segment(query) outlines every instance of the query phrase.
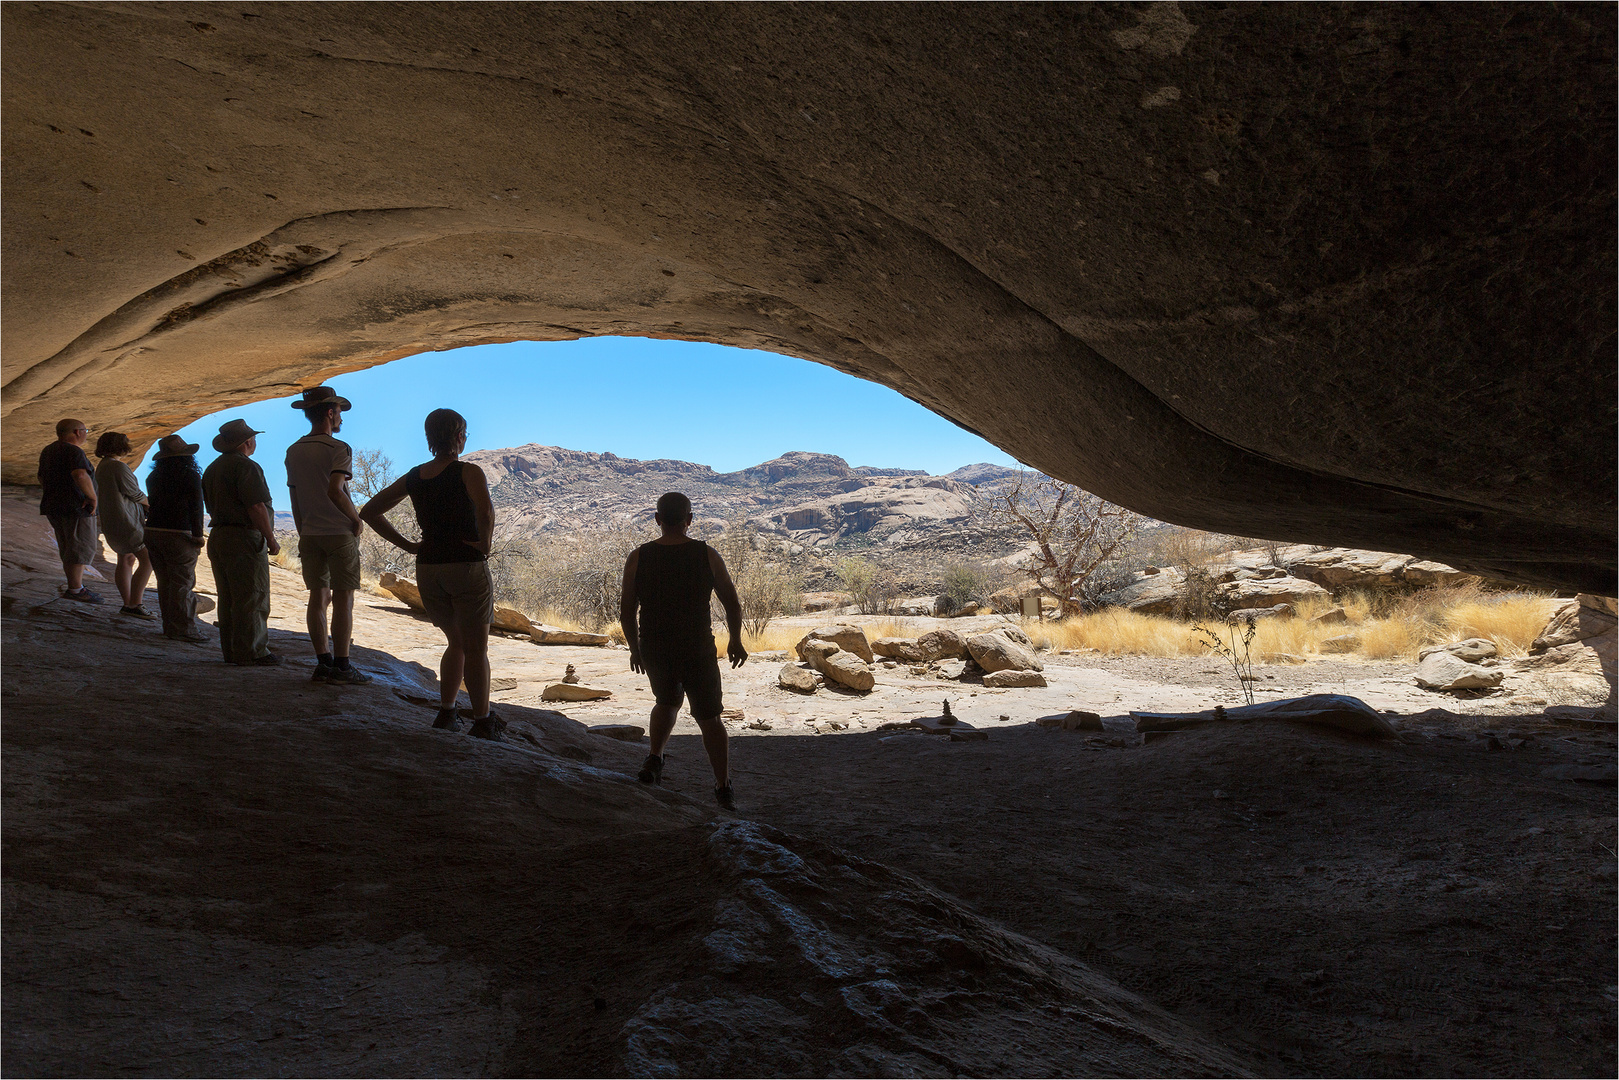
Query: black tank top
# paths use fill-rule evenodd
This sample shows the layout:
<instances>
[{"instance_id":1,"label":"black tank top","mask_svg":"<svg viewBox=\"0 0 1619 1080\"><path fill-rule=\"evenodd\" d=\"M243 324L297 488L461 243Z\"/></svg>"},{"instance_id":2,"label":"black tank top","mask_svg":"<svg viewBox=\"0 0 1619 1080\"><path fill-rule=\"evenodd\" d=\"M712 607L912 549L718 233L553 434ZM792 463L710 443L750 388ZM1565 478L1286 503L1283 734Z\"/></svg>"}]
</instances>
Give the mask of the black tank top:
<instances>
[{"instance_id":1,"label":"black tank top","mask_svg":"<svg viewBox=\"0 0 1619 1080\"><path fill-rule=\"evenodd\" d=\"M461 541L479 542L475 512L463 478L464 463L455 462L430 479L423 478L420 465L406 473L405 483L422 535L421 547L416 563L425 565L485 561L486 557L479 549Z\"/></svg>"},{"instance_id":2,"label":"black tank top","mask_svg":"<svg viewBox=\"0 0 1619 1080\"><path fill-rule=\"evenodd\" d=\"M638 623L641 639L646 646L657 651L711 651L714 647L710 620L709 597L714 585L708 545L700 541L692 540L680 545L665 545L650 541L638 549L635 589L639 608Z\"/></svg>"}]
</instances>

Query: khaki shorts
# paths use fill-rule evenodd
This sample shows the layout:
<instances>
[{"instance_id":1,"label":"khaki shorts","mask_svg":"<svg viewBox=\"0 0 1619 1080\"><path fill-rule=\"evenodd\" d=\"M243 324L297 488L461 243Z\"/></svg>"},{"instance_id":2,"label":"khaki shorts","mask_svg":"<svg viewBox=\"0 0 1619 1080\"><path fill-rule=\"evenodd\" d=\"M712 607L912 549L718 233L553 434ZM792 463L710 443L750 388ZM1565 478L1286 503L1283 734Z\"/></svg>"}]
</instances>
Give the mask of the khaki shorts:
<instances>
[{"instance_id":1,"label":"khaki shorts","mask_svg":"<svg viewBox=\"0 0 1619 1080\"><path fill-rule=\"evenodd\" d=\"M304 583L309 590L327 588L340 591L358 589L360 585L361 562L357 538L351 534L300 537L298 549Z\"/></svg>"},{"instance_id":2,"label":"khaki shorts","mask_svg":"<svg viewBox=\"0 0 1619 1080\"><path fill-rule=\"evenodd\" d=\"M492 581L486 561L475 561L439 564L417 564L417 584L425 610L433 624L441 628L475 621L487 624L492 621L494 610Z\"/></svg>"},{"instance_id":3,"label":"khaki shorts","mask_svg":"<svg viewBox=\"0 0 1619 1080\"><path fill-rule=\"evenodd\" d=\"M91 564L102 553L97 516L65 515L48 515L64 566Z\"/></svg>"}]
</instances>

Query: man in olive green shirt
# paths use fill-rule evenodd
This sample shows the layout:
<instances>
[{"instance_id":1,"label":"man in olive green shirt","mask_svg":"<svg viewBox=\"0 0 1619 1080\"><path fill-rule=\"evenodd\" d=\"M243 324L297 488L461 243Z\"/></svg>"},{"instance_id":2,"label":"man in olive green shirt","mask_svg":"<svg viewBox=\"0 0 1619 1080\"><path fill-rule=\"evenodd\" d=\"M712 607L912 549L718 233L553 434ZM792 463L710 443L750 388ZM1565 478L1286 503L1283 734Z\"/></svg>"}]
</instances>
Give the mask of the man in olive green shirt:
<instances>
[{"instance_id":1,"label":"man in olive green shirt","mask_svg":"<svg viewBox=\"0 0 1619 1080\"><path fill-rule=\"evenodd\" d=\"M269 557L280 552L274 533L271 495L262 468L251 460L259 433L239 418L222 425L212 445L222 455L207 467L202 478L206 506L212 519L207 549L218 593L218 623L223 654L227 663L264 666L279 664L281 658L269 651L267 624L270 607Z\"/></svg>"}]
</instances>

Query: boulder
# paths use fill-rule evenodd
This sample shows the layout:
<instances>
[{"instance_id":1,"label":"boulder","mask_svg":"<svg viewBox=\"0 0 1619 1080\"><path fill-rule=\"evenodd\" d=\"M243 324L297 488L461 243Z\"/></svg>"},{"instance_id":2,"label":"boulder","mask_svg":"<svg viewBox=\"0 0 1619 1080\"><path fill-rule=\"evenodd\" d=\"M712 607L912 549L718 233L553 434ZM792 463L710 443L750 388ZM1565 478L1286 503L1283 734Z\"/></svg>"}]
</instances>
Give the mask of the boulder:
<instances>
[{"instance_id":1,"label":"boulder","mask_svg":"<svg viewBox=\"0 0 1619 1080\"><path fill-rule=\"evenodd\" d=\"M1150 615L1173 615L1176 611L1185 575L1180 569L1173 567L1152 570L1151 574L1144 572L1134 582L1102 597L1104 603L1114 606L1122 606L1133 612Z\"/></svg>"},{"instance_id":2,"label":"boulder","mask_svg":"<svg viewBox=\"0 0 1619 1080\"><path fill-rule=\"evenodd\" d=\"M1423 560L1415 556L1357 549L1334 548L1325 551L1290 553L1287 562L1292 576L1313 582L1334 593L1350 589L1369 591L1395 591L1472 579L1472 577L1444 564Z\"/></svg>"},{"instance_id":3,"label":"boulder","mask_svg":"<svg viewBox=\"0 0 1619 1080\"><path fill-rule=\"evenodd\" d=\"M1308 600L1325 600L1330 598L1328 591L1312 582L1296 577L1285 577L1234 581L1218 587L1218 593L1230 609L1257 608L1268 607L1283 603L1295 605Z\"/></svg>"},{"instance_id":4,"label":"boulder","mask_svg":"<svg viewBox=\"0 0 1619 1080\"><path fill-rule=\"evenodd\" d=\"M1550 649L1614 633L1619 621L1606 607L1614 603L1613 599L1580 594L1578 598L1564 603L1554 610L1547 624L1531 645L1530 654L1543 653Z\"/></svg>"},{"instance_id":5,"label":"boulder","mask_svg":"<svg viewBox=\"0 0 1619 1080\"><path fill-rule=\"evenodd\" d=\"M1270 607L1241 609L1230 612L1227 617L1227 622L1233 624L1241 624L1251 619L1255 621L1271 618L1291 618L1294 614L1294 609L1292 605L1287 603L1280 603Z\"/></svg>"},{"instance_id":6,"label":"boulder","mask_svg":"<svg viewBox=\"0 0 1619 1080\"><path fill-rule=\"evenodd\" d=\"M1065 714L1057 714L1041 717L1036 722L1041 727L1064 730L1102 732L1104 728L1100 715L1093 712L1081 710L1072 710Z\"/></svg>"},{"instance_id":7,"label":"boulder","mask_svg":"<svg viewBox=\"0 0 1619 1080\"><path fill-rule=\"evenodd\" d=\"M874 675L867 663L851 652L841 650L825 656L822 660L820 669L826 678L850 689L863 692L872 690L875 683Z\"/></svg>"},{"instance_id":8,"label":"boulder","mask_svg":"<svg viewBox=\"0 0 1619 1080\"><path fill-rule=\"evenodd\" d=\"M1429 655L1440 652L1446 652L1465 662L1474 663L1496 657L1499 652L1494 642L1487 639L1477 638L1445 644L1426 647L1419 651L1419 661L1426 659Z\"/></svg>"},{"instance_id":9,"label":"boulder","mask_svg":"<svg viewBox=\"0 0 1619 1080\"><path fill-rule=\"evenodd\" d=\"M1359 634L1347 633L1322 640L1317 647L1321 653L1335 654L1350 653L1358 650L1361 644L1361 638Z\"/></svg>"},{"instance_id":10,"label":"boulder","mask_svg":"<svg viewBox=\"0 0 1619 1080\"><path fill-rule=\"evenodd\" d=\"M534 626L526 616L512 609L501 607L496 607L491 621L491 629L513 634L530 635L534 632Z\"/></svg>"},{"instance_id":11,"label":"boulder","mask_svg":"<svg viewBox=\"0 0 1619 1080\"><path fill-rule=\"evenodd\" d=\"M987 674L1005 670L1028 671L1043 671L1043 665L1030 647L1025 644L1027 637L1016 631L1023 639L1023 643L1016 640L1007 632L1016 628L1005 627L967 639L968 651L973 661Z\"/></svg>"},{"instance_id":12,"label":"boulder","mask_svg":"<svg viewBox=\"0 0 1619 1080\"><path fill-rule=\"evenodd\" d=\"M818 689L814 671L793 663L788 663L783 665L778 676L778 685L784 689L800 693L812 694Z\"/></svg>"},{"instance_id":13,"label":"boulder","mask_svg":"<svg viewBox=\"0 0 1619 1080\"><path fill-rule=\"evenodd\" d=\"M964 617L978 615L981 606L975 602L970 602L953 612L950 617Z\"/></svg>"},{"instance_id":14,"label":"boulder","mask_svg":"<svg viewBox=\"0 0 1619 1080\"><path fill-rule=\"evenodd\" d=\"M610 639L607 635L567 630L543 624L532 624L530 639L534 644L545 645L604 646L610 644Z\"/></svg>"},{"instance_id":15,"label":"boulder","mask_svg":"<svg viewBox=\"0 0 1619 1080\"><path fill-rule=\"evenodd\" d=\"M611 698L612 694L610 690L578 684L558 682L547 686L540 697L544 701L577 701L600 700Z\"/></svg>"},{"instance_id":16,"label":"boulder","mask_svg":"<svg viewBox=\"0 0 1619 1080\"><path fill-rule=\"evenodd\" d=\"M804 643L814 640L829 641L837 644L839 648L854 654L869 664L874 658L874 654L863 630L856 625L845 623L838 623L817 627L809 632L795 647L802 658Z\"/></svg>"},{"instance_id":17,"label":"boulder","mask_svg":"<svg viewBox=\"0 0 1619 1080\"><path fill-rule=\"evenodd\" d=\"M987 674L982 682L988 688L1013 688L1044 687L1048 685L1044 676L1039 671L1003 669Z\"/></svg>"},{"instance_id":18,"label":"boulder","mask_svg":"<svg viewBox=\"0 0 1619 1080\"><path fill-rule=\"evenodd\" d=\"M798 649L801 659L813 669L824 674L824 663L827 657L843 651L835 642L819 639L805 639L799 643Z\"/></svg>"},{"instance_id":19,"label":"boulder","mask_svg":"<svg viewBox=\"0 0 1619 1080\"><path fill-rule=\"evenodd\" d=\"M379 586L417 612L425 612L425 607L421 599L418 587L408 579L403 579L391 572L384 572L379 579Z\"/></svg>"},{"instance_id":20,"label":"boulder","mask_svg":"<svg viewBox=\"0 0 1619 1080\"><path fill-rule=\"evenodd\" d=\"M891 613L898 616L917 617L933 617L940 598L936 596L921 597L906 598L896 601L891 608Z\"/></svg>"},{"instance_id":21,"label":"boulder","mask_svg":"<svg viewBox=\"0 0 1619 1080\"><path fill-rule=\"evenodd\" d=\"M1314 617L1309 621L1313 625L1345 625L1350 621L1343 607L1334 607Z\"/></svg>"},{"instance_id":22,"label":"boulder","mask_svg":"<svg viewBox=\"0 0 1619 1080\"><path fill-rule=\"evenodd\" d=\"M1437 691L1446 691L1470 689L1491 689L1499 686L1504 676L1504 671L1487 669L1466 661L1443 648L1427 652L1419 664L1414 679L1421 688Z\"/></svg>"},{"instance_id":23,"label":"boulder","mask_svg":"<svg viewBox=\"0 0 1619 1080\"><path fill-rule=\"evenodd\" d=\"M896 637L877 638L870 643L872 651L878 656L888 657L909 663L916 663L925 660L916 640Z\"/></svg>"},{"instance_id":24,"label":"boulder","mask_svg":"<svg viewBox=\"0 0 1619 1080\"><path fill-rule=\"evenodd\" d=\"M837 592L812 592L801 594L802 609L806 612L810 613L833 609L841 608L850 602L849 594Z\"/></svg>"},{"instance_id":25,"label":"boulder","mask_svg":"<svg viewBox=\"0 0 1619 1080\"><path fill-rule=\"evenodd\" d=\"M916 639L916 646L922 662L931 662L935 660L961 658L967 655L965 639L956 630L940 629L925 633Z\"/></svg>"},{"instance_id":26,"label":"boulder","mask_svg":"<svg viewBox=\"0 0 1619 1080\"><path fill-rule=\"evenodd\" d=\"M1034 650L1034 644L1028 635L1016 624L1007 623L995 628L994 632L1003 634L1011 640L1030 650Z\"/></svg>"}]
</instances>

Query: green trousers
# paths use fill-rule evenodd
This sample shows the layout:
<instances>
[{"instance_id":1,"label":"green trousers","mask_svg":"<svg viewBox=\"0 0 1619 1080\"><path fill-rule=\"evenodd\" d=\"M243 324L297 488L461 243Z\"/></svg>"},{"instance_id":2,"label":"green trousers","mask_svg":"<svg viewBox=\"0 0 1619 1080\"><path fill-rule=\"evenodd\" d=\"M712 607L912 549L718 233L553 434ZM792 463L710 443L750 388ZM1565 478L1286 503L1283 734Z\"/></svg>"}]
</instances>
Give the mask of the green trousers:
<instances>
[{"instance_id":1,"label":"green trousers","mask_svg":"<svg viewBox=\"0 0 1619 1080\"><path fill-rule=\"evenodd\" d=\"M267 541L255 528L219 525L213 529L208 539L207 548L218 594L218 624L223 655L227 663L246 663L269 653L267 624L270 608L270 585Z\"/></svg>"}]
</instances>

